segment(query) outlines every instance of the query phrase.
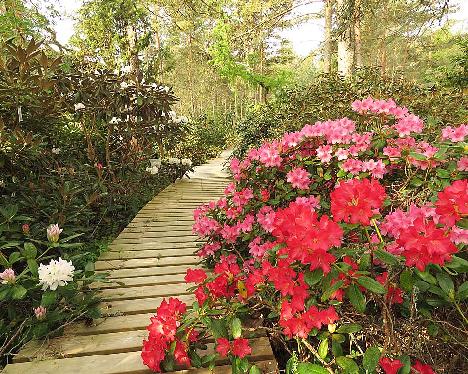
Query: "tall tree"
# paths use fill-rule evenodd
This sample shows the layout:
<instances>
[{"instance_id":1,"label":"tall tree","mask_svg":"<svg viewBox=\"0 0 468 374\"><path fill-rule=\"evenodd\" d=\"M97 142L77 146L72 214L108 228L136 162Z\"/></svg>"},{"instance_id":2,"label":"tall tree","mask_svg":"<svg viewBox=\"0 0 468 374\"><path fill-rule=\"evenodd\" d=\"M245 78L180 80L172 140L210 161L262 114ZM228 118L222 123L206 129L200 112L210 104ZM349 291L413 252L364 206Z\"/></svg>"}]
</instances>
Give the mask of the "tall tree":
<instances>
[{"instance_id":1,"label":"tall tree","mask_svg":"<svg viewBox=\"0 0 468 374\"><path fill-rule=\"evenodd\" d=\"M333 51L332 30L332 26L333 6L334 0L324 0L324 14L325 20L324 37L323 60L323 71L327 74L331 72L332 55Z\"/></svg>"}]
</instances>

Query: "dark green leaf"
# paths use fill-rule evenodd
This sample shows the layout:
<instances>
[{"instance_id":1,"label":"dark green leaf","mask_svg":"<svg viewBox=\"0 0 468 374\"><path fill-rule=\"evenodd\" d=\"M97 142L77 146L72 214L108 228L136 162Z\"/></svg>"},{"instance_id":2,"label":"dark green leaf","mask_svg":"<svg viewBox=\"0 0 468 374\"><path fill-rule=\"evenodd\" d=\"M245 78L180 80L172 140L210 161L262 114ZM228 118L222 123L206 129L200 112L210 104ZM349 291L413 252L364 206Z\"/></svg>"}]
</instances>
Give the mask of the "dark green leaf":
<instances>
[{"instance_id":1,"label":"dark green leaf","mask_svg":"<svg viewBox=\"0 0 468 374\"><path fill-rule=\"evenodd\" d=\"M359 324L352 323L350 324L345 324L339 327L336 331L336 332L341 333L354 333L362 330L362 326Z\"/></svg>"},{"instance_id":2,"label":"dark green leaf","mask_svg":"<svg viewBox=\"0 0 468 374\"><path fill-rule=\"evenodd\" d=\"M304 279L306 283L310 286L313 286L319 282L323 279L323 273L321 269L317 269L311 272L309 271L308 270L305 274Z\"/></svg>"},{"instance_id":3,"label":"dark green leaf","mask_svg":"<svg viewBox=\"0 0 468 374\"><path fill-rule=\"evenodd\" d=\"M372 292L380 294L384 294L386 293L386 289L385 288L382 284L375 280L369 277L363 276L362 276L357 279L358 283L364 287Z\"/></svg>"},{"instance_id":4,"label":"dark green leaf","mask_svg":"<svg viewBox=\"0 0 468 374\"><path fill-rule=\"evenodd\" d=\"M12 299L16 300L20 300L22 299L26 296L27 290L27 289L20 285L14 285L11 290L11 295Z\"/></svg>"},{"instance_id":5,"label":"dark green leaf","mask_svg":"<svg viewBox=\"0 0 468 374\"><path fill-rule=\"evenodd\" d=\"M399 264L399 260L397 257L390 253L379 249L374 252L375 257L376 257L380 260L386 264L391 265L395 265Z\"/></svg>"},{"instance_id":6,"label":"dark green leaf","mask_svg":"<svg viewBox=\"0 0 468 374\"><path fill-rule=\"evenodd\" d=\"M363 358L363 366L366 371L366 373L374 373L379 361L381 354L380 349L377 347L369 347L366 351Z\"/></svg>"},{"instance_id":7,"label":"dark green leaf","mask_svg":"<svg viewBox=\"0 0 468 374\"><path fill-rule=\"evenodd\" d=\"M336 357L336 361L339 366L343 369L342 373L357 373L359 372L359 368L355 361L349 358L344 356Z\"/></svg>"},{"instance_id":8,"label":"dark green leaf","mask_svg":"<svg viewBox=\"0 0 468 374\"><path fill-rule=\"evenodd\" d=\"M404 270L403 270L399 277L400 281L400 285L403 290L407 292L411 292L413 288L414 282L412 270L406 269Z\"/></svg>"},{"instance_id":9,"label":"dark green leaf","mask_svg":"<svg viewBox=\"0 0 468 374\"><path fill-rule=\"evenodd\" d=\"M25 258L30 259L35 259L37 255L37 250L36 246L33 243L27 242L24 244L23 254Z\"/></svg>"},{"instance_id":10,"label":"dark green leaf","mask_svg":"<svg viewBox=\"0 0 468 374\"><path fill-rule=\"evenodd\" d=\"M329 374L328 370L321 366L316 364L308 363L299 363L297 367L297 373L300 374Z\"/></svg>"},{"instance_id":11,"label":"dark green leaf","mask_svg":"<svg viewBox=\"0 0 468 374\"><path fill-rule=\"evenodd\" d=\"M347 288L346 292L346 296L347 295L351 303L359 313L364 313L364 312L366 308L366 299L364 295L362 293L357 285L353 284L352 284Z\"/></svg>"}]
</instances>

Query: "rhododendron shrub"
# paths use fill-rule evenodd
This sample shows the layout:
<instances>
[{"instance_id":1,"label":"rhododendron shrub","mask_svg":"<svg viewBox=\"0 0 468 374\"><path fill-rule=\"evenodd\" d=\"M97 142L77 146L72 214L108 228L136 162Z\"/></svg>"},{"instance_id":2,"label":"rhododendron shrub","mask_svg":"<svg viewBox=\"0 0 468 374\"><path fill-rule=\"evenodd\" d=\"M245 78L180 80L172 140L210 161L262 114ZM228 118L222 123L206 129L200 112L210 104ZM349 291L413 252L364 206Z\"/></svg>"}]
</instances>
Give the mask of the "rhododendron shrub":
<instances>
[{"instance_id":1,"label":"rhododendron shrub","mask_svg":"<svg viewBox=\"0 0 468 374\"><path fill-rule=\"evenodd\" d=\"M346 118L316 123L250 150L244 160L232 159L230 166L234 181L228 185L223 198L200 207L194 213L195 223L192 230L206 241L197 253L212 270L189 269L185 280L193 286L195 304L185 315L176 334L180 334L191 326L207 339L212 335L213 352L205 362L196 355L191 365L203 366L229 356L235 372L246 372L251 366L246 360L251 320L256 319L257 333L266 333L293 354L288 366L317 367L329 372L338 369L356 373L360 366L372 373L379 365L386 372L397 372L401 367L418 372L431 372L419 345L398 338L405 320L419 313L427 320L418 320L417 329L436 331L430 314L450 311L452 331L444 325L437 326L449 334L466 329L468 321L465 315L468 283L463 281L468 268L466 245L468 237L468 180L465 166L467 125L449 126L439 135L437 143L428 143L423 121L391 100L366 99L352 103L352 107L374 131L356 132L356 123ZM372 333L366 334L372 320L377 324ZM444 361L436 362L443 369Z\"/></svg>"}]
</instances>

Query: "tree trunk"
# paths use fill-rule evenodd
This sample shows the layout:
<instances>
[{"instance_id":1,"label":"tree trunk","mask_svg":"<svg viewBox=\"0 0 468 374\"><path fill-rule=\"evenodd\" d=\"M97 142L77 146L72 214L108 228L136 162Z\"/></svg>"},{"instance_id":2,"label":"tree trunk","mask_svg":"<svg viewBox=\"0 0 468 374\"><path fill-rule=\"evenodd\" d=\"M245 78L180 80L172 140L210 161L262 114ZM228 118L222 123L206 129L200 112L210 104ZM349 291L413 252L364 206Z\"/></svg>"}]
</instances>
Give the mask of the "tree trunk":
<instances>
[{"instance_id":1,"label":"tree trunk","mask_svg":"<svg viewBox=\"0 0 468 374\"><path fill-rule=\"evenodd\" d=\"M135 79L135 81L138 85L140 78L140 69L139 65L138 52L136 42L136 34L135 29L133 25L129 24L127 27L127 35L129 47L130 64L131 68L131 72Z\"/></svg>"},{"instance_id":2,"label":"tree trunk","mask_svg":"<svg viewBox=\"0 0 468 374\"><path fill-rule=\"evenodd\" d=\"M352 21L343 19L343 10L348 0L337 0L337 4L339 12L339 16L338 23L344 24L348 25L341 33L338 39L338 73L346 78L351 76L352 72L354 57L353 55L351 27L349 26L353 24Z\"/></svg>"},{"instance_id":3,"label":"tree trunk","mask_svg":"<svg viewBox=\"0 0 468 374\"><path fill-rule=\"evenodd\" d=\"M355 0L354 7L354 48L355 66L358 68L363 67L362 52L361 24L362 13L361 6L361 0Z\"/></svg>"},{"instance_id":4,"label":"tree trunk","mask_svg":"<svg viewBox=\"0 0 468 374\"><path fill-rule=\"evenodd\" d=\"M332 22L333 4L334 0L325 0L325 35L323 57L323 72L327 74L331 73L332 49Z\"/></svg>"}]
</instances>

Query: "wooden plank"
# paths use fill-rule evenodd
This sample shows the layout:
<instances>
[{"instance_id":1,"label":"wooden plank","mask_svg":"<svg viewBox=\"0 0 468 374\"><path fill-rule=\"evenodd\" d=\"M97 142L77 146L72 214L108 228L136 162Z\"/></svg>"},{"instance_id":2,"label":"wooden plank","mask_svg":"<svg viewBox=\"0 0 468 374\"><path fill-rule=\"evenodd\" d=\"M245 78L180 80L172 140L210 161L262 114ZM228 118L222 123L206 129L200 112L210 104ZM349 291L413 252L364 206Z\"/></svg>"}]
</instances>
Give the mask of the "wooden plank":
<instances>
[{"instance_id":1,"label":"wooden plank","mask_svg":"<svg viewBox=\"0 0 468 374\"><path fill-rule=\"evenodd\" d=\"M118 244L133 244L146 243L150 244L167 243L178 243L183 242L188 243L192 243L198 238L195 234L191 236L176 237L146 238L129 238L115 239L113 243Z\"/></svg>"},{"instance_id":2,"label":"wooden plank","mask_svg":"<svg viewBox=\"0 0 468 374\"><path fill-rule=\"evenodd\" d=\"M148 331L144 330L131 331L103 334L80 336L73 336L61 337L53 339L48 342L42 342L36 341L28 343L22 351L15 357L15 363L27 362L35 359L66 358L99 355L110 355L118 353L141 351L142 342L148 335ZM268 338L262 337L250 340L252 351L251 357L258 361L272 358L272 352ZM211 354L214 350L214 345L211 343L205 353ZM36 373L40 371L32 371ZM93 371L99 373L101 371Z\"/></svg>"},{"instance_id":3,"label":"wooden plank","mask_svg":"<svg viewBox=\"0 0 468 374\"><path fill-rule=\"evenodd\" d=\"M127 278L134 277L138 277L159 275L174 274L185 274L187 269L193 267L193 264L189 264L185 265L163 266L159 267L137 268L125 269L121 269L109 270L105 272L109 274L108 277L110 279Z\"/></svg>"},{"instance_id":4,"label":"wooden plank","mask_svg":"<svg viewBox=\"0 0 468 374\"><path fill-rule=\"evenodd\" d=\"M197 264L200 262L200 258L196 256L181 256L177 257L173 257L151 258L139 259L117 260L111 260L97 261L95 264L95 270L100 271L118 269L144 268L147 267L158 267L174 265L188 265Z\"/></svg>"},{"instance_id":5,"label":"wooden plank","mask_svg":"<svg viewBox=\"0 0 468 374\"><path fill-rule=\"evenodd\" d=\"M192 230L186 230L182 231L176 231L154 232L148 231L141 233L126 232L122 232L116 239L120 239L149 238L171 238L175 237L177 238L184 237L182 238L189 237L193 238L197 236L192 233Z\"/></svg>"},{"instance_id":6,"label":"wooden plank","mask_svg":"<svg viewBox=\"0 0 468 374\"><path fill-rule=\"evenodd\" d=\"M142 362L140 352L130 352L103 356L97 355L82 357L70 358L59 360L55 360L21 363L13 365L9 365L4 369L3 374L22 374L26 373L39 374L88 374L92 373L101 374L153 374ZM230 365L216 366L213 370L205 369L188 369L172 373L176 374L232 374L232 369ZM260 369L263 374L271 374L278 373L277 366L273 359L267 360L253 361Z\"/></svg>"},{"instance_id":7,"label":"wooden plank","mask_svg":"<svg viewBox=\"0 0 468 374\"><path fill-rule=\"evenodd\" d=\"M181 256L191 256L200 249L194 246L193 247L183 248L176 248L160 249L152 250L154 249L147 250L143 249L139 250L115 250L102 253L98 260L110 260L146 258L178 257Z\"/></svg>"},{"instance_id":8,"label":"wooden plank","mask_svg":"<svg viewBox=\"0 0 468 374\"><path fill-rule=\"evenodd\" d=\"M124 288L104 289L100 292L100 298L104 301L123 300L121 299L129 300L146 298L165 297L182 295L192 293L187 290L188 285L184 283L178 283L176 284L171 284L169 288L166 284L160 285L141 286Z\"/></svg>"},{"instance_id":9,"label":"wooden plank","mask_svg":"<svg viewBox=\"0 0 468 374\"><path fill-rule=\"evenodd\" d=\"M160 285L166 285L180 283L185 283L184 274L171 274L167 275L163 275L140 277L124 278L111 280L110 282L96 282L91 285L92 288L108 289L117 288L121 288L141 286Z\"/></svg>"},{"instance_id":10,"label":"wooden plank","mask_svg":"<svg viewBox=\"0 0 468 374\"><path fill-rule=\"evenodd\" d=\"M194 242L172 243L168 242L150 243L138 243L134 244L122 243L121 244L117 243L111 243L108 248L109 251L123 251L142 250L146 250L150 249L154 250L158 250L175 249L173 250L184 248L197 248L203 244L201 241L199 242Z\"/></svg>"},{"instance_id":11,"label":"wooden plank","mask_svg":"<svg viewBox=\"0 0 468 374\"><path fill-rule=\"evenodd\" d=\"M191 224L184 224L182 225L169 225L159 226L131 227L129 226L125 228L122 232L123 233L135 233L156 232L164 232L168 231L173 232L192 232L192 229L193 225Z\"/></svg>"},{"instance_id":12,"label":"wooden plank","mask_svg":"<svg viewBox=\"0 0 468 374\"><path fill-rule=\"evenodd\" d=\"M122 300L102 302L100 305L102 312L103 316L130 315L148 313L155 313L156 308L158 307L164 298L165 297L157 297L155 298L139 299L133 300L130 302L127 300ZM190 305L194 302L195 298L192 293L188 295L181 295L176 297L188 305Z\"/></svg>"}]
</instances>

